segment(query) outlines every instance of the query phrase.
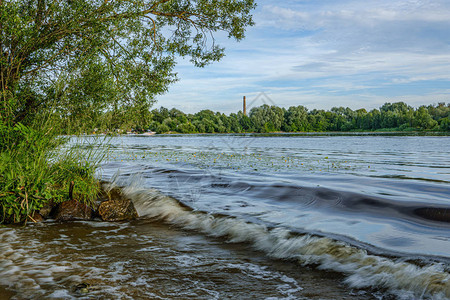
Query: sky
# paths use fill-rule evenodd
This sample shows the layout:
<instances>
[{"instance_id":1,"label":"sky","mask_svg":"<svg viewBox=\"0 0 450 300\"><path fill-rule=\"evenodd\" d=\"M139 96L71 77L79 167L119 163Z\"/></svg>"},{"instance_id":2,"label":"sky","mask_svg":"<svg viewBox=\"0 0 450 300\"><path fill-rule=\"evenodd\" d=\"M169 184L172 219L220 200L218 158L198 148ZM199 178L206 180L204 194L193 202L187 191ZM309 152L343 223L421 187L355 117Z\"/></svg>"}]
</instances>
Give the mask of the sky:
<instances>
[{"instance_id":1,"label":"sky","mask_svg":"<svg viewBox=\"0 0 450 300\"><path fill-rule=\"evenodd\" d=\"M243 41L228 40L224 34L216 34L216 42L226 48L226 56L220 61L202 68L196 68L187 60L180 60L174 71L178 73L179 81L171 86L168 93L159 97L155 107L177 108L186 113L196 113L204 108L228 114L242 110L242 98L246 95L249 108L267 103L283 107L303 105L310 109L330 109L336 106L371 109L378 108L386 102L402 101L414 107L442 102L450 103L450 0L368 0L364 1L346 0L256 0L258 6L254 13L255 26L249 28Z\"/></svg>"}]
</instances>

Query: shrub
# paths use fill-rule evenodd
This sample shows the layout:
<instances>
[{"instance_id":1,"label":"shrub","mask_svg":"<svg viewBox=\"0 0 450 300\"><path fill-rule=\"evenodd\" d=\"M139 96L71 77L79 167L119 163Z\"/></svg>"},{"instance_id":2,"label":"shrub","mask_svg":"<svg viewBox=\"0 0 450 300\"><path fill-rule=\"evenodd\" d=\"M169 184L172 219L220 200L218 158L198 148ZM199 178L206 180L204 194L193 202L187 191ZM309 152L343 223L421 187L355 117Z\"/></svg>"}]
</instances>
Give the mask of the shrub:
<instances>
[{"instance_id":1,"label":"shrub","mask_svg":"<svg viewBox=\"0 0 450 300\"><path fill-rule=\"evenodd\" d=\"M19 123L11 128L0 123L0 223L13 223L24 222L37 210L41 208L50 201L57 203L68 199L69 184L74 181L74 193L78 200L88 204L96 198L99 188L98 180L94 176L99 161L80 151L70 150L63 152L57 149L67 142L67 138L58 137L51 127L44 127L38 130L23 125Z\"/></svg>"}]
</instances>

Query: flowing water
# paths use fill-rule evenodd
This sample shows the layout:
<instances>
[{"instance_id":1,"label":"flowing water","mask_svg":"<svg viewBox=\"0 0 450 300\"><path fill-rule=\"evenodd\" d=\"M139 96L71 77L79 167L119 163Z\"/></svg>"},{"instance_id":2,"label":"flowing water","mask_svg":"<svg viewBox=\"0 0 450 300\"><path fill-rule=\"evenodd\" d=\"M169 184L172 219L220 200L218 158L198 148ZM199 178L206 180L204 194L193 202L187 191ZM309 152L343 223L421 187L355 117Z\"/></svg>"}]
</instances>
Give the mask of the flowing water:
<instances>
[{"instance_id":1,"label":"flowing water","mask_svg":"<svg viewBox=\"0 0 450 300\"><path fill-rule=\"evenodd\" d=\"M150 137L128 136L108 139L109 149L99 175L104 180L124 188L124 194L132 199L141 218L137 221L124 223L80 222L61 224L50 222L24 227L0 227L0 286L0 293L18 299L52 298L121 299L450 299L450 136L384 136L362 135L355 136L287 135L270 135L159 135ZM96 141L88 137L82 140L87 148L95 146ZM76 289L80 283L89 283L88 291Z\"/></svg>"}]
</instances>

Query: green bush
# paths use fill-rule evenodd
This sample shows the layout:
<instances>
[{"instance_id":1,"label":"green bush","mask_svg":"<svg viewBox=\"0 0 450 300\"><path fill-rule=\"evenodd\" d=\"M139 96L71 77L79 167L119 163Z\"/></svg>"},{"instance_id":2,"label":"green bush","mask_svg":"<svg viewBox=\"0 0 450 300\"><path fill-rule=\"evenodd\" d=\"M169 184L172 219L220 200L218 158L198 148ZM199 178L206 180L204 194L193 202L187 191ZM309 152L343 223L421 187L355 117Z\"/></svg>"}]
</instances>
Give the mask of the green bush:
<instances>
[{"instance_id":1,"label":"green bush","mask_svg":"<svg viewBox=\"0 0 450 300\"><path fill-rule=\"evenodd\" d=\"M46 126L37 130L19 123L11 128L0 123L0 223L13 223L24 222L35 212L51 201L57 203L68 199L70 182L74 181L74 195L81 201L87 204L94 200L99 189L98 181L94 176L98 161L89 158L80 151L74 150L69 150L65 152L57 149L68 140L57 136L53 129Z\"/></svg>"}]
</instances>

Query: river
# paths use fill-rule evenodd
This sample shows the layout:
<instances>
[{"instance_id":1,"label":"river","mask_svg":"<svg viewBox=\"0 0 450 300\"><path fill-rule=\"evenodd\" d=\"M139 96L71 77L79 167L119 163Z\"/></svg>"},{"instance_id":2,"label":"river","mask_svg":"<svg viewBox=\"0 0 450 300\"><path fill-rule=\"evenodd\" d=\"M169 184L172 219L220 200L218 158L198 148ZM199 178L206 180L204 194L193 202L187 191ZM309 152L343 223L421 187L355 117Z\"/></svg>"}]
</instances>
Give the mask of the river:
<instances>
[{"instance_id":1,"label":"river","mask_svg":"<svg viewBox=\"0 0 450 300\"><path fill-rule=\"evenodd\" d=\"M116 186L124 187L125 194L132 199L141 218L137 221L124 223L80 222L61 224L50 222L23 227L0 227L0 283L19 299L49 298L122 299L287 299L450 299L450 136L340 135L186 135L122 136L107 139L108 151L98 176ZM88 137L71 141L71 145L96 146L97 140ZM90 283L89 292L82 293L74 287L81 283Z\"/></svg>"}]
</instances>

